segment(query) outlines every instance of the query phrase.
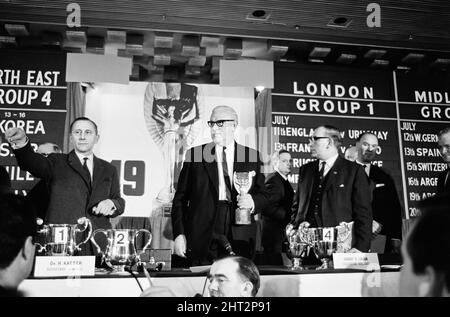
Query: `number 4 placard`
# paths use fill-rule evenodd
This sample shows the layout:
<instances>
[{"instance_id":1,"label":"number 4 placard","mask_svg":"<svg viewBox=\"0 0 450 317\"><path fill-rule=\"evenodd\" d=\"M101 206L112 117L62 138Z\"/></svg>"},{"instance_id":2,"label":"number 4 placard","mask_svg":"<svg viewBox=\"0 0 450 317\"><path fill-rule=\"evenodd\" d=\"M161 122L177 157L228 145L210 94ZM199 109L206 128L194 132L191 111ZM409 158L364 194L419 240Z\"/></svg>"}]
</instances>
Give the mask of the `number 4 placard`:
<instances>
[{"instance_id":1,"label":"number 4 placard","mask_svg":"<svg viewBox=\"0 0 450 317\"><path fill-rule=\"evenodd\" d=\"M324 228L323 231L323 238L322 236L323 241L329 242L333 242L335 241L334 232L334 228Z\"/></svg>"}]
</instances>

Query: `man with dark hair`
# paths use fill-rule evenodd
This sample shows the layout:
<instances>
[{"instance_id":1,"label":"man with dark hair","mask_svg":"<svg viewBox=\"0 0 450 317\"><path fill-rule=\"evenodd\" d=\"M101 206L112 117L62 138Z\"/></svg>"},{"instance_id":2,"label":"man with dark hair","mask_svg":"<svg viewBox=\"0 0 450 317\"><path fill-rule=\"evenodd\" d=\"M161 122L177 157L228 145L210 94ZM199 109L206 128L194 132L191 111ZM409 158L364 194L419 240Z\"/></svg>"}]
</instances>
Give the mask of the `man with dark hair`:
<instances>
[{"instance_id":1,"label":"man with dark hair","mask_svg":"<svg viewBox=\"0 0 450 317\"><path fill-rule=\"evenodd\" d=\"M221 256L233 253L251 258L254 256L256 247L256 223L253 214L260 213L265 206L267 199L264 186L264 176L261 172L261 163L258 152L235 142L235 132L238 122L238 116L234 109L228 106L217 106L212 111L209 123L212 142L195 147L188 151L178 180L177 188L172 205L172 221L174 240L174 253L180 257L187 257L191 265L201 265L210 264L215 259ZM250 178L250 187L247 192L238 192L233 181L234 172L247 172ZM236 221L235 213L237 206L250 212L248 224Z\"/></svg>"},{"instance_id":2,"label":"man with dark hair","mask_svg":"<svg viewBox=\"0 0 450 317\"><path fill-rule=\"evenodd\" d=\"M229 256L227 257L216 260L211 267L208 277L210 283L208 289L211 297L255 297L260 287L260 279L259 272L255 264L250 260L246 258L238 256Z\"/></svg>"},{"instance_id":3,"label":"man with dark hair","mask_svg":"<svg viewBox=\"0 0 450 317\"><path fill-rule=\"evenodd\" d=\"M416 220L406 238L406 240L402 247L402 253L404 261L400 277L400 296L418 296L450 297L450 214L449 210L450 202L450 196L448 195L437 195L421 202L419 206L422 214Z\"/></svg>"},{"instance_id":4,"label":"man with dark hair","mask_svg":"<svg viewBox=\"0 0 450 317\"><path fill-rule=\"evenodd\" d=\"M374 240L378 234L386 236L386 240L384 253L399 253L402 236L402 210L395 185L394 181L390 175L383 169L375 165L371 164L376 157L379 148L378 139L373 133L363 133L358 139L356 146L358 151L356 162L364 167L364 169L371 183L372 197L372 210L373 214L372 231Z\"/></svg>"},{"instance_id":5,"label":"man with dark hair","mask_svg":"<svg viewBox=\"0 0 450 317\"><path fill-rule=\"evenodd\" d=\"M35 214L27 208L23 198L10 194L0 196L0 297L5 296L16 296L21 295L17 290L20 283L30 274L33 264L35 249L33 242L33 237L36 233L37 228Z\"/></svg>"},{"instance_id":6,"label":"man with dark hair","mask_svg":"<svg viewBox=\"0 0 450 317\"><path fill-rule=\"evenodd\" d=\"M262 212L263 217L262 222L262 245L264 249L264 263L271 265L282 265L282 248L285 237L285 226L289 223L291 216L291 211L294 194L292 187L287 177L290 173L291 169L291 155L285 150L275 151L271 158L271 162L275 172L271 174L266 179L265 185L268 196L268 205Z\"/></svg>"},{"instance_id":7,"label":"man with dark hair","mask_svg":"<svg viewBox=\"0 0 450 317\"><path fill-rule=\"evenodd\" d=\"M450 127L441 130L438 134L438 148L442 158L447 165L450 166ZM437 193L450 193L450 169L448 166L447 169L439 174L438 177L437 189Z\"/></svg>"},{"instance_id":8,"label":"man with dark hair","mask_svg":"<svg viewBox=\"0 0 450 317\"><path fill-rule=\"evenodd\" d=\"M71 125L70 139L75 149L68 154L51 154L47 157L34 152L24 131L18 128L10 128L5 133L6 138L12 147L18 163L21 169L28 171L34 176L42 179L48 183L50 194L49 204L44 219L45 223L60 224L76 224L79 218L86 217L91 220L94 229L98 228L111 229L110 217L115 217L123 213L126 202L121 198L119 178L115 167L109 163L96 157L93 153L93 149L99 138L97 126L93 121L84 117L76 119ZM92 245L84 245L82 254L95 254Z\"/></svg>"},{"instance_id":9,"label":"man with dark hair","mask_svg":"<svg viewBox=\"0 0 450 317\"><path fill-rule=\"evenodd\" d=\"M286 228L287 234L291 233L300 226L323 227L336 227L342 222L348 223L353 222L353 235L351 252L367 252L370 248L372 220L372 213L370 203L370 191L369 182L362 167L339 156L340 133L337 128L330 126L320 126L315 129L310 141L311 156L318 159L303 166L299 169L298 187L293 206L293 216L291 224Z\"/></svg>"}]
</instances>

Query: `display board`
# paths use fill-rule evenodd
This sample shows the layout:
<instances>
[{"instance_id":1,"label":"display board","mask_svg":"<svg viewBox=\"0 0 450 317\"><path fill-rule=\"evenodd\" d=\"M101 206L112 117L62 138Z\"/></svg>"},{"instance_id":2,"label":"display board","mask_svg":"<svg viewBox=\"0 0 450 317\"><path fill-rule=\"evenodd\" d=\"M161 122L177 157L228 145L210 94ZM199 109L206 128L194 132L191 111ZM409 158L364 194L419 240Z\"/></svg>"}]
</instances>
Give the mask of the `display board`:
<instances>
[{"instance_id":1,"label":"display board","mask_svg":"<svg viewBox=\"0 0 450 317\"><path fill-rule=\"evenodd\" d=\"M67 89L65 79L66 55L61 53L47 52L0 51L0 130L1 134L0 157L0 164L4 166L10 174L12 189L17 194L24 195L36 184L36 179L27 172L20 170L9 145L4 138L4 134L7 129L13 127L23 128L35 150L40 143L49 142L58 144L62 149L66 116L66 93Z\"/></svg>"},{"instance_id":2,"label":"display board","mask_svg":"<svg viewBox=\"0 0 450 317\"><path fill-rule=\"evenodd\" d=\"M296 189L299 167L312 160L310 153L309 139L316 127L320 125L332 125L340 129L342 138L341 155L350 146L354 145L362 132L371 132L378 136L380 148L375 164L383 168L392 175L405 211L404 218L415 217L417 213L417 201L435 193L438 172L446 168L437 149L437 132L450 124L448 94L449 86L447 81L426 80L385 71L373 71L317 66L299 66L286 63L278 63L275 67L275 87L272 92L272 139L274 150L287 149L293 156L293 172L289 179Z\"/></svg>"}]
</instances>

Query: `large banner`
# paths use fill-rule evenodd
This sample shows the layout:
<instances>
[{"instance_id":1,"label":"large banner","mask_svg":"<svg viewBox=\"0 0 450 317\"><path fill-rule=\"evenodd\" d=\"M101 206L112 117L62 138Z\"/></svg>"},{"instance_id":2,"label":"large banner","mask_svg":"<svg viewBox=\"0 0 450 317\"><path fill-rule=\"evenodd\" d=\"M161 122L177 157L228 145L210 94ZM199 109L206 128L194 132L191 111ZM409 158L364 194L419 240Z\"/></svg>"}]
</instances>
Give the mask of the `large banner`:
<instances>
[{"instance_id":1,"label":"large banner","mask_svg":"<svg viewBox=\"0 0 450 317\"><path fill-rule=\"evenodd\" d=\"M384 168L393 176L405 212L404 219L417 216L417 201L435 194L438 173L446 168L437 150L437 133L443 128L450 125L449 80L427 79L381 71L362 71L339 68L312 66L297 66L282 64L277 64L275 68L275 87L272 93L272 136L275 150L285 149L292 153L293 161L293 173L289 179L296 189L299 167L312 160L310 153L309 139L317 125L332 125L340 129L343 142L341 149L342 155L347 147L355 145L358 137L364 132L372 132L378 137L380 148L376 164Z\"/></svg>"},{"instance_id":2,"label":"large banner","mask_svg":"<svg viewBox=\"0 0 450 317\"><path fill-rule=\"evenodd\" d=\"M213 107L220 105L229 105L237 111L239 118L239 125L236 137L239 143L255 148L256 139L255 128L254 93L252 88L226 88L215 85L143 82L133 82L128 85L108 84L95 84L95 88L88 92L86 98L86 115L98 124L100 139L94 152L97 156L113 163L118 169L121 182L121 191L126 203L125 216L163 216L173 197L184 154L188 148L211 141L210 130L207 124Z\"/></svg>"},{"instance_id":3,"label":"large banner","mask_svg":"<svg viewBox=\"0 0 450 317\"><path fill-rule=\"evenodd\" d=\"M20 170L9 146L4 137L5 130L12 127L23 128L35 150L40 143L49 142L57 144L62 148L66 115L66 84L65 79L66 57L63 53L46 52L0 51L0 130L1 134L0 157L0 164L4 166L10 174L13 191L17 194L24 195L35 185L36 179L28 173Z\"/></svg>"}]
</instances>

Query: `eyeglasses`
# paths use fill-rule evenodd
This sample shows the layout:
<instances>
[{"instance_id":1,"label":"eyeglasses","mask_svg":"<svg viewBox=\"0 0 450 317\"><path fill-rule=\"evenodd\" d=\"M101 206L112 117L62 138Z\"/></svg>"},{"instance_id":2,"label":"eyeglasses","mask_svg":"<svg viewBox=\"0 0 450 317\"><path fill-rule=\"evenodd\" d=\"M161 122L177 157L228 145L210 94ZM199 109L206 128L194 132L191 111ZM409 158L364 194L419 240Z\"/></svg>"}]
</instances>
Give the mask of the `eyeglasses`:
<instances>
[{"instance_id":1,"label":"eyeglasses","mask_svg":"<svg viewBox=\"0 0 450 317\"><path fill-rule=\"evenodd\" d=\"M215 126L213 125L217 125L217 127L223 127L225 122L233 122L236 120L219 120L217 121L209 121L207 122L209 127L212 128Z\"/></svg>"},{"instance_id":2,"label":"eyeglasses","mask_svg":"<svg viewBox=\"0 0 450 317\"><path fill-rule=\"evenodd\" d=\"M309 138L310 142L314 142L320 139L329 139L329 137L318 137L314 136L310 138L310 140Z\"/></svg>"}]
</instances>

